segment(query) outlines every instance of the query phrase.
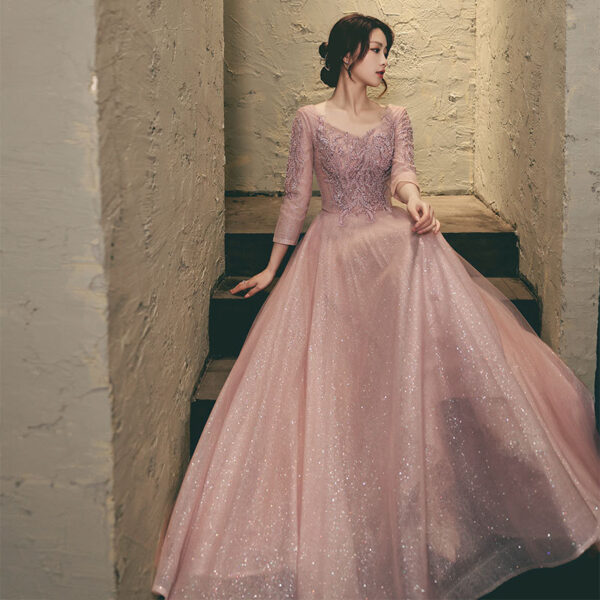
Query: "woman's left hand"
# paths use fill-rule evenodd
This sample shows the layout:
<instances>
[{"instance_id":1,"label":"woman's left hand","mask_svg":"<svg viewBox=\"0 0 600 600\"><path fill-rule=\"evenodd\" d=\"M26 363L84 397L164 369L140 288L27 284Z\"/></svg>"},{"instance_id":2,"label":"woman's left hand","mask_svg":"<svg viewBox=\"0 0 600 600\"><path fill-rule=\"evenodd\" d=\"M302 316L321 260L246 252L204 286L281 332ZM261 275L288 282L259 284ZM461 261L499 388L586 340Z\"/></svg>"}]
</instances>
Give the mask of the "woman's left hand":
<instances>
[{"instance_id":1,"label":"woman's left hand","mask_svg":"<svg viewBox=\"0 0 600 600\"><path fill-rule=\"evenodd\" d=\"M407 209L410 215L415 221L412 227L412 231L421 234L431 231L435 233L440 231L441 224L434 215L434 211L432 206L420 198L416 199L411 198L407 203Z\"/></svg>"}]
</instances>

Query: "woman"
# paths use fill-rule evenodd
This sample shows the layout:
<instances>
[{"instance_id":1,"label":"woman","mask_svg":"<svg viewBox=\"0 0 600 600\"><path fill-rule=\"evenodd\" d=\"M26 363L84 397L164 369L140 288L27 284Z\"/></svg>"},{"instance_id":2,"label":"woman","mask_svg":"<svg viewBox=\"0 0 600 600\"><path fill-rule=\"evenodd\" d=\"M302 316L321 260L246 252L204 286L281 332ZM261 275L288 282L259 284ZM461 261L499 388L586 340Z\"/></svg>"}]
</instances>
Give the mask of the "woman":
<instances>
[{"instance_id":1,"label":"woman","mask_svg":"<svg viewBox=\"0 0 600 600\"><path fill-rule=\"evenodd\" d=\"M405 107L369 101L365 89L381 85L394 35L388 26L377 19L355 14L340 19L319 51L326 61L321 78L336 90L328 101L299 108L293 120L284 198L273 237L274 245L267 269L231 289L248 297L270 284L288 246L297 244L312 192L313 169L321 189L322 207L293 253L283 275L260 310L215 405L189 465L170 520L152 590L170 599L340 599L477 598L521 571L568 562L600 539L600 442L594 423L592 396L579 379L535 333L510 301L447 244L431 206L422 200L414 166L412 127ZM407 205L407 210L390 204L390 193Z\"/></svg>"}]
</instances>

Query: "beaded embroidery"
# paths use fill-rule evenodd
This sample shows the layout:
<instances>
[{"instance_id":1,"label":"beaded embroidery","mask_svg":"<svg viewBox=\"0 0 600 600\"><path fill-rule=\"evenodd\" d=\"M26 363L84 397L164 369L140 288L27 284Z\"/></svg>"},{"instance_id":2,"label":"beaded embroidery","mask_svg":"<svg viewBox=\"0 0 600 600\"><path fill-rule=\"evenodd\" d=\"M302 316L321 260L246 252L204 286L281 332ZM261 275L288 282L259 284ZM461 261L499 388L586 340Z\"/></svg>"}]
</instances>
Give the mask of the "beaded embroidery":
<instances>
[{"instance_id":1,"label":"beaded embroidery","mask_svg":"<svg viewBox=\"0 0 600 600\"><path fill-rule=\"evenodd\" d=\"M392 212L390 194L400 181L410 181L416 184L412 125L405 108L397 112L391 104L384 110L380 123L360 135L345 131L327 122L324 117L313 109L311 113L316 119L315 126L310 122L305 108L298 109L292 125L285 185L285 196L282 204L273 239L281 243L296 244L312 197L312 182L313 168L318 167L317 178L323 176L323 182L328 184L328 192L339 216L338 224L343 226L346 215L364 213L370 221L374 221L376 212L382 210Z\"/></svg>"},{"instance_id":2,"label":"beaded embroidery","mask_svg":"<svg viewBox=\"0 0 600 600\"><path fill-rule=\"evenodd\" d=\"M305 124L300 115L301 114L297 114L294 119L292 125L288 161L284 190L285 196L290 196L295 192L297 192L299 180L299 175L303 170L305 159L305 155L302 149L301 141L305 135Z\"/></svg>"},{"instance_id":3,"label":"beaded embroidery","mask_svg":"<svg viewBox=\"0 0 600 600\"><path fill-rule=\"evenodd\" d=\"M414 154L413 131L410 119L406 110L403 110L399 118L395 124L395 152L393 160L394 164L394 169L400 172L410 171L416 174L416 169L414 163Z\"/></svg>"},{"instance_id":4,"label":"beaded embroidery","mask_svg":"<svg viewBox=\"0 0 600 600\"><path fill-rule=\"evenodd\" d=\"M312 128L303 112L300 108L294 117L291 130L288 161L287 165L284 190L284 199L280 209L280 214L276 225L273 239L282 243L291 244L296 244L306 214L312 193L313 151Z\"/></svg>"},{"instance_id":5,"label":"beaded embroidery","mask_svg":"<svg viewBox=\"0 0 600 600\"><path fill-rule=\"evenodd\" d=\"M331 187L335 203L339 211L338 223L343 226L346 215L353 213L365 213L372 222L377 210L392 211L386 197L387 181L391 170L394 147L394 136L389 134L394 121L390 119L389 105L383 114L381 122L360 136L342 130L328 123L321 114L317 115L318 123L316 130L315 146L321 159L321 164Z\"/></svg>"}]
</instances>

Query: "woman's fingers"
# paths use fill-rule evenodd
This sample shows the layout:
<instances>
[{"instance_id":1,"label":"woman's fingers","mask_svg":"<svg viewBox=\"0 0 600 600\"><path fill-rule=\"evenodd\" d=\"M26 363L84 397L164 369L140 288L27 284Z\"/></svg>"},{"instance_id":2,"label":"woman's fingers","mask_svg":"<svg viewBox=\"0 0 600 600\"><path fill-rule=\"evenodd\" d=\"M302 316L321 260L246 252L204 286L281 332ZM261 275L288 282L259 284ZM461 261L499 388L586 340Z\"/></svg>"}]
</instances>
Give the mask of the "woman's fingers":
<instances>
[{"instance_id":1,"label":"woman's fingers","mask_svg":"<svg viewBox=\"0 0 600 600\"><path fill-rule=\"evenodd\" d=\"M417 233L422 234L429 232L427 231L432 231L436 234L440 229L440 222L436 219L434 219L432 223L429 225L424 227L417 232Z\"/></svg>"},{"instance_id":2,"label":"woman's fingers","mask_svg":"<svg viewBox=\"0 0 600 600\"><path fill-rule=\"evenodd\" d=\"M239 292L243 292L245 290L250 290L243 296L246 298L252 296L262 289L258 285L254 278L250 278L252 279L240 281L237 285L230 289L230 293L235 294Z\"/></svg>"},{"instance_id":3,"label":"woman's fingers","mask_svg":"<svg viewBox=\"0 0 600 600\"><path fill-rule=\"evenodd\" d=\"M259 286L257 284L253 284L252 288L245 294L244 298L247 298L254 295L255 294L260 290Z\"/></svg>"},{"instance_id":4,"label":"woman's fingers","mask_svg":"<svg viewBox=\"0 0 600 600\"><path fill-rule=\"evenodd\" d=\"M430 212L430 205L422 201L419 206L418 205L416 209L412 216L416 219L411 230L415 231L427 220ZM423 209L423 214L419 217L418 214L419 207Z\"/></svg>"},{"instance_id":5,"label":"woman's fingers","mask_svg":"<svg viewBox=\"0 0 600 600\"><path fill-rule=\"evenodd\" d=\"M235 294L249 288L253 286L254 284L251 279L250 280L246 280L240 281L237 285L230 289L230 293Z\"/></svg>"},{"instance_id":6,"label":"woman's fingers","mask_svg":"<svg viewBox=\"0 0 600 600\"><path fill-rule=\"evenodd\" d=\"M426 213L425 211L423 215L413 226L413 231L420 232L430 227L433 222L435 224L434 211L431 205L426 205L429 209Z\"/></svg>"}]
</instances>

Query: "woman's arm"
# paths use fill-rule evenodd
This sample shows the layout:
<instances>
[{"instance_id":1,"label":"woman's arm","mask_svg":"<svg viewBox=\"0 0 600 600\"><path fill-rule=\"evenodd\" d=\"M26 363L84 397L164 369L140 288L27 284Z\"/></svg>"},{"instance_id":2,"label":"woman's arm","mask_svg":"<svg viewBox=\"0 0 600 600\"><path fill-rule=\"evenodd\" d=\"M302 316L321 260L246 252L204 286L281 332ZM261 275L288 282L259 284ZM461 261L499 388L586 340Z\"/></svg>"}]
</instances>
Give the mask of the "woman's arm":
<instances>
[{"instance_id":1,"label":"woman's arm","mask_svg":"<svg viewBox=\"0 0 600 600\"><path fill-rule=\"evenodd\" d=\"M313 171L313 146L310 120L302 108L297 110L292 126L285 184L285 193L274 232L273 241L284 245L296 245L298 241L312 195Z\"/></svg>"},{"instance_id":2,"label":"woman's arm","mask_svg":"<svg viewBox=\"0 0 600 600\"><path fill-rule=\"evenodd\" d=\"M420 192L420 186L418 182L414 160L414 146L412 125L406 109L402 108L396 120L395 127L395 144L390 183L392 195L407 206L407 211L415 222L411 230L420 234L429 231L436 233L440 230L440 223L434 216L434 211L430 204L421 199Z\"/></svg>"},{"instance_id":3,"label":"woman's arm","mask_svg":"<svg viewBox=\"0 0 600 600\"><path fill-rule=\"evenodd\" d=\"M269 261L265 270L272 272L274 276L276 272L288 249L288 245L283 243L275 242L274 241Z\"/></svg>"},{"instance_id":4,"label":"woman's arm","mask_svg":"<svg viewBox=\"0 0 600 600\"><path fill-rule=\"evenodd\" d=\"M285 193L274 232L272 251L266 268L261 272L245 281L239 283L229 291L234 294L249 288L244 297L249 297L268 286L273 279L289 245L296 245L298 241L312 195L313 171L313 151L311 127L307 116L302 109L298 109L292 124L285 184Z\"/></svg>"},{"instance_id":5,"label":"woman's arm","mask_svg":"<svg viewBox=\"0 0 600 600\"><path fill-rule=\"evenodd\" d=\"M402 182L401 180L398 184L394 193L394 197L404 204L408 204L409 200L420 200L420 189L416 184L408 182Z\"/></svg>"}]
</instances>

